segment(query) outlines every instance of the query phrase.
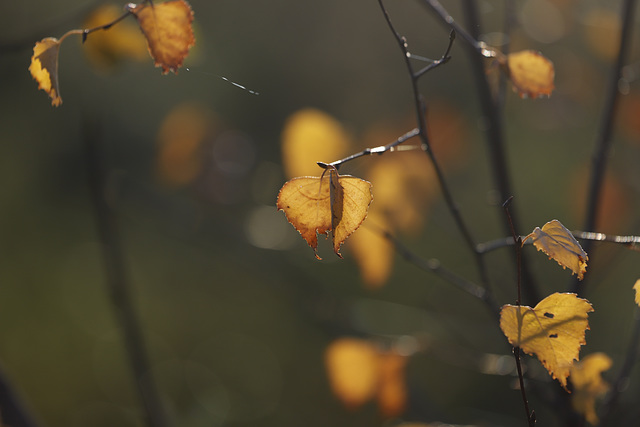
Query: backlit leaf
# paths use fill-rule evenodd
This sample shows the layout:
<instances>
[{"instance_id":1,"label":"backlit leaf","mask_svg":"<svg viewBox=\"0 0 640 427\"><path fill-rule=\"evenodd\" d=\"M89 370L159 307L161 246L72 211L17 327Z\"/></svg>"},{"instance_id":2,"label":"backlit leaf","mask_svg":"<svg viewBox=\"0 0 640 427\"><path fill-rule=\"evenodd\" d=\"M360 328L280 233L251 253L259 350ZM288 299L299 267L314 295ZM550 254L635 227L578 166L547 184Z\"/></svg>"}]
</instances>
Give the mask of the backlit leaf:
<instances>
[{"instance_id":1,"label":"backlit leaf","mask_svg":"<svg viewBox=\"0 0 640 427\"><path fill-rule=\"evenodd\" d=\"M319 177L297 177L284 184L279 193L277 201L277 208L284 211L288 220L299 232L320 259L317 253L317 233L326 234L331 230L334 252L340 257L340 247L347 237L357 229L366 217L372 198L370 183L361 179L346 175L341 177L334 168L329 168Z\"/></svg>"},{"instance_id":2,"label":"backlit leaf","mask_svg":"<svg viewBox=\"0 0 640 427\"><path fill-rule=\"evenodd\" d=\"M38 88L43 90L51 97L53 107L61 105L62 101L60 94L58 76L58 61L59 49L61 41L52 37L48 37L36 43L33 49L33 54L29 70L32 76L39 84Z\"/></svg>"},{"instance_id":3,"label":"backlit leaf","mask_svg":"<svg viewBox=\"0 0 640 427\"><path fill-rule=\"evenodd\" d=\"M545 298L535 307L508 305L503 306L500 315L500 326L503 332L513 346L518 347L530 355L535 354L553 378L558 380L563 387L567 390L567 379L574 361L578 359L581 345L585 344L585 331L589 329L588 318L588 313L593 311L591 304L586 300L569 293L555 293Z\"/></svg>"},{"instance_id":4,"label":"backlit leaf","mask_svg":"<svg viewBox=\"0 0 640 427\"><path fill-rule=\"evenodd\" d=\"M564 227L558 220L553 220L546 223L541 230L538 226L528 235L522 241L523 245L530 237L535 247L555 260L564 268L568 268L577 275L578 279L582 280L586 271L588 256L569 230Z\"/></svg>"},{"instance_id":5,"label":"backlit leaf","mask_svg":"<svg viewBox=\"0 0 640 427\"><path fill-rule=\"evenodd\" d=\"M341 338L331 343L327 348L325 354L325 362L332 391L347 407L354 409L366 402L374 396L379 379L378 366L378 352L372 343L365 340L353 338Z\"/></svg>"},{"instance_id":6,"label":"backlit leaf","mask_svg":"<svg viewBox=\"0 0 640 427\"><path fill-rule=\"evenodd\" d=\"M635 301L638 306L640 306L640 279L638 279L635 283L633 287L636 293L635 294Z\"/></svg>"},{"instance_id":7,"label":"backlit leaf","mask_svg":"<svg viewBox=\"0 0 640 427\"><path fill-rule=\"evenodd\" d=\"M388 230L387 220L379 212L372 209L368 214L367 223L355 234L349 240L348 247L358 265L362 279L365 285L370 288L379 288L386 282L390 275L392 270L395 252L393 243L382 234L384 230Z\"/></svg>"},{"instance_id":8,"label":"backlit leaf","mask_svg":"<svg viewBox=\"0 0 640 427\"><path fill-rule=\"evenodd\" d=\"M550 96L554 88L554 81L555 73L553 63L538 52L530 50L524 50L507 55L506 60L502 65L510 79L515 89L521 97L527 97L536 98L544 96Z\"/></svg>"},{"instance_id":9,"label":"backlit leaf","mask_svg":"<svg viewBox=\"0 0 640 427\"><path fill-rule=\"evenodd\" d=\"M193 14L191 7L185 0L170 0L162 3L144 3L139 5L131 4L127 5L127 10L135 16L142 32L146 36L149 51L157 66L162 67L163 75L171 71L175 73L182 65L190 49L195 43L195 39L192 28Z\"/></svg>"},{"instance_id":10,"label":"backlit leaf","mask_svg":"<svg viewBox=\"0 0 640 427\"><path fill-rule=\"evenodd\" d=\"M581 361L575 363L571 370L570 378L573 386L573 394L571 400L572 405L575 411L583 415L588 422L593 425L597 425L599 421L595 408L596 399L608 392L610 385L602 379L601 373L609 369L612 365L612 361L610 357L603 353L594 353L587 356Z\"/></svg>"},{"instance_id":11,"label":"backlit leaf","mask_svg":"<svg viewBox=\"0 0 640 427\"><path fill-rule=\"evenodd\" d=\"M281 143L284 169L287 177L306 176L317 173L317 161L332 161L344 157L350 144L348 135L339 122L329 115L317 109L308 108L297 111L286 120L282 134Z\"/></svg>"}]
</instances>

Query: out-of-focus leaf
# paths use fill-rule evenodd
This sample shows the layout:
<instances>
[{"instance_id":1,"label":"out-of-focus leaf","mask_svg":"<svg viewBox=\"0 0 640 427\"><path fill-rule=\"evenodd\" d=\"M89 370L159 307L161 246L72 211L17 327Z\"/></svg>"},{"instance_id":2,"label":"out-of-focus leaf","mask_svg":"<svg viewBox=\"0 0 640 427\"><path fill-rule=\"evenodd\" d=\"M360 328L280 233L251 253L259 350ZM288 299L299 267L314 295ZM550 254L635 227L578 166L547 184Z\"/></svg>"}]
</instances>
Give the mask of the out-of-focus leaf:
<instances>
[{"instance_id":1,"label":"out-of-focus leaf","mask_svg":"<svg viewBox=\"0 0 640 427\"><path fill-rule=\"evenodd\" d=\"M381 413L385 418L393 418L399 416L405 411L407 403L406 372L405 374L408 357L401 355L392 352L380 354L379 367L379 372L380 378L377 396L378 405Z\"/></svg>"},{"instance_id":2,"label":"out-of-focus leaf","mask_svg":"<svg viewBox=\"0 0 640 427\"><path fill-rule=\"evenodd\" d=\"M149 51L157 66L162 68L163 75L170 71L177 73L188 53L190 48L196 43L192 28L193 12L189 4L184 0L170 0L162 3L144 3L139 5L131 4L127 5L127 10L135 16L141 29L147 40Z\"/></svg>"},{"instance_id":3,"label":"out-of-focus leaf","mask_svg":"<svg viewBox=\"0 0 640 427\"><path fill-rule=\"evenodd\" d=\"M332 391L348 408L355 409L372 398L375 394L379 379L378 366L378 353L373 344L366 340L351 338L342 338L330 343L325 352L325 362Z\"/></svg>"},{"instance_id":4,"label":"out-of-focus leaf","mask_svg":"<svg viewBox=\"0 0 640 427\"><path fill-rule=\"evenodd\" d=\"M98 31L91 34L85 41L84 50L92 64L101 69L108 69L127 59L142 60L148 57L147 42L137 26L131 20L124 20L105 31ZM113 22L122 15L122 8L113 4L103 4L94 10L86 19L84 23L85 28L95 28Z\"/></svg>"},{"instance_id":5,"label":"out-of-focus leaf","mask_svg":"<svg viewBox=\"0 0 640 427\"><path fill-rule=\"evenodd\" d=\"M544 96L550 96L554 88L554 81L555 73L553 63L538 52L530 50L524 50L507 55L505 63L501 64L507 73L515 89L521 97L527 97L536 98Z\"/></svg>"},{"instance_id":6,"label":"out-of-focus leaf","mask_svg":"<svg viewBox=\"0 0 640 427\"><path fill-rule=\"evenodd\" d=\"M558 380L565 390L567 389L567 379L574 361L578 359L581 345L585 344L585 331L589 329L588 318L588 313L593 311L591 304L586 300L569 293L554 293L545 298L533 308L525 306L506 305L502 307L500 318L500 326L503 332L513 346L518 347L530 355L535 354L553 378Z\"/></svg>"},{"instance_id":7,"label":"out-of-focus leaf","mask_svg":"<svg viewBox=\"0 0 640 427\"><path fill-rule=\"evenodd\" d=\"M541 230L538 226L528 235L522 241L523 245L530 237L535 247L557 261L563 268L568 267L572 272L576 274L579 280L582 280L586 271L588 256L569 230L564 227L558 220L553 220L546 223Z\"/></svg>"},{"instance_id":8,"label":"out-of-focus leaf","mask_svg":"<svg viewBox=\"0 0 640 427\"><path fill-rule=\"evenodd\" d=\"M52 105L57 107L63 103L60 94L58 76L58 57L61 40L51 37L47 37L36 43L33 49L33 54L29 70L32 76L39 84L38 88L44 90L51 98Z\"/></svg>"},{"instance_id":9,"label":"out-of-focus leaf","mask_svg":"<svg viewBox=\"0 0 640 427\"><path fill-rule=\"evenodd\" d=\"M593 53L601 59L607 61L613 60L618 53L620 34L621 21L618 13L606 7L595 7L590 9L583 18L584 26L584 35L586 43Z\"/></svg>"},{"instance_id":10,"label":"out-of-focus leaf","mask_svg":"<svg viewBox=\"0 0 640 427\"><path fill-rule=\"evenodd\" d=\"M348 246L358 265L364 284L371 288L379 288L386 282L390 275L392 270L395 252L392 243L382 234L384 230L388 230L386 223L386 219L377 211L371 210L368 216L366 224L356 233L351 237Z\"/></svg>"},{"instance_id":11,"label":"out-of-focus leaf","mask_svg":"<svg viewBox=\"0 0 640 427\"><path fill-rule=\"evenodd\" d=\"M601 373L609 369L612 365L612 361L610 357L603 353L595 353L585 356L582 361L576 362L571 369L570 378L573 388L573 394L571 399L572 405L575 411L583 415L588 422L593 425L597 425L599 421L595 408L596 399L608 392L610 385L602 378Z\"/></svg>"},{"instance_id":12,"label":"out-of-focus leaf","mask_svg":"<svg viewBox=\"0 0 640 427\"><path fill-rule=\"evenodd\" d=\"M297 111L286 120L282 134L281 143L284 169L288 178L312 175L317 172L317 161L328 162L337 160L345 156L350 143L346 132L338 121L324 112L309 108Z\"/></svg>"},{"instance_id":13,"label":"out-of-focus leaf","mask_svg":"<svg viewBox=\"0 0 640 427\"><path fill-rule=\"evenodd\" d=\"M327 234L331 229L334 252L341 257L340 247L347 237L357 229L366 217L372 198L370 183L359 178L346 175L340 177L334 167L326 170L321 177L297 177L284 184L279 193L277 201L277 208L284 211L288 220L299 232L320 259L317 253L317 234Z\"/></svg>"},{"instance_id":14,"label":"out-of-focus leaf","mask_svg":"<svg viewBox=\"0 0 640 427\"><path fill-rule=\"evenodd\" d=\"M635 291L635 301L638 306L640 306L640 279L638 279L635 283L633 287L633 288Z\"/></svg>"}]
</instances>

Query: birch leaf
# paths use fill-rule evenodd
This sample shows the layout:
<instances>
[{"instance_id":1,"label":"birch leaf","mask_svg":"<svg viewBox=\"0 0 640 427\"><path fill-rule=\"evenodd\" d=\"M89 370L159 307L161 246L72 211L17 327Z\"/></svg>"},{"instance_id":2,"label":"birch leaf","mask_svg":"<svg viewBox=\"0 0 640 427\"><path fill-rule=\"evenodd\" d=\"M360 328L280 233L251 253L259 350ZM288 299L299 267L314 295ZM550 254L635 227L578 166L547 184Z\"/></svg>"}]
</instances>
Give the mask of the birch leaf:
<instances>
[{"instance_id":1,"label":"birch leaf","mask_svg":"<svg viewBox=\"0 0 640 427\"><path fill-rule=\"evenodd\" d=\"M184 0L170 0L159 4L145 3L139 5L131 4L127 5L127 10L136 17L141 30L146 37L149 51L157 66L162 67L162 71L165 75L170 71L177 73L188 53L190 48L196 43L192 28L193 12L189 4Z\"/></svg>"},{"instance_id":2,"label":"birch leaf","mask_svg":"<svg viewBox=\"0 0 640 427\"><path fill-rule=\"evenodd\" d=\"M63 103L60 94L58 76L58 57L61 40L51 37L47 37L36 43L33 49L33 54L29 68L31 75L39 84L38 88L44 90L51 98L52 105L57 107Z\"/></svg>"},{"instance_id":3,"label":"birch leaf","mask_svg":"<svg viewBox=\"0 0 640 427\"><path fill-rule=\"evenodd\" d=\"M555 73L553 63L537 51L525 50L508 54L505 61L502 65L510 79L515 89L522 98L527 97L536 98L544 96L550 96L554 88L554 79Z\"/></svg>"},{"instance_id":4,"label":"birch leaf","mask_svg":"<svg viewBox=\"0 0 640 427\"><path fill-rule=\"evenodd\" d=\"M277 201L278 210L283 210L288 220L299 232L320 259L317 253L317 234L327 234L331 230L334 252L341 257L340 247L347 237L355 231L366 218L369 206L372 200L371 184L359 178L347 175L339 176L335 168L330 168L325 170L321 177L297 177L285 183L279 193Z\"/></svg>"},{"instance_id":5,"label":"birch leaf","mask_svg":"<svg viewBox=\"0 0 640 427\"><path fill-rule=\"evenodd\" d=\"M593 311L591 304L586 300L569 293L555 293L545 298L535 307L508 305L503 306L500 315L500 327L511 344L515 347L519 347L529 355L535 354L553 378L558 380L567 391L567 379L574 361L578 359L581 345L585 344L585 331L589 329L588 318L588 313Z\"/></svg>"},{"instance_id":6,"label":"birch leaf","mask_svg":"<svg viewBox=\"0 0 640 427\"><path fill-rule=\"evenodd\" d=\"M596 399L608 392L610 386L601 376L602 372L610 369L612 362L611 358L603 353L594 353L587 356L581 361L575 363L571 370L571 380L573 387L573 393L571 401L573 407L575 411L583 415L588 422L593 425L597 425L599 421L595 408Z\"/></svg>"},{"instance_id":7,"label":"birch leaf","mask_svg":"<svg viewBox=\"0 0 640 427\"><path fill-rule=\"evenodd\" d=\"M586 271L588 256L569 230L564 227L558 220L553 220L546 223L541 230L538 226L528 235L522 241L523 245L530 237L535 247L546 254L564 268L568 268L577 275L578 279L582 280Z\"/></svg>"}]
</instances>

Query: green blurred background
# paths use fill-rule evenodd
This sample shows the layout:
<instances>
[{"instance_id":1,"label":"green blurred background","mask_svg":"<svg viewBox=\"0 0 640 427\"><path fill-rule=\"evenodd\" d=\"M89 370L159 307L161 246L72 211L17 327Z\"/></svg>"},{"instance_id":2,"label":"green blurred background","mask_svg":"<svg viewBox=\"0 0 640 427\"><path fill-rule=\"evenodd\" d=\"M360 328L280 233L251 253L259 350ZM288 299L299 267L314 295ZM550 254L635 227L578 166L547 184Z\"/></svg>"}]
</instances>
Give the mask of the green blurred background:
<instances>
[{"instance_id":1,"label":"green blurred background","mask_svg":"<svg viewBox=\"0 0 640 427\"><path fill-rule=\"evenodd\" d=\"M521 425L521 401L510 369L489 369L491 359L510 364L509 348L496 323L481 304L441 280L399 259L385 288L366 290L346 243L344 261L336 260L324 246L320 263L274 206L278 190L286 180L281 166L280 133L287 116L304 107L319 108L339 119L356 140L380 123L398 123L413 115L410 87L400 52L375 1L191 0L197 43L179 74L163 76L150 62L125 62L110 70L91 66L77 37L64 41L60 56L61 107L55 109L27 72L34 42L79 27L97 2L27 0L0 4L0 365L38 421L47 426L141 426L144 421L109 298L88 183L85 150L86 129L96 123L109 179L109 203L116 210L132 289L159 389L177 426L355 426L394 425L398 420L382 420L374 403L348 411L331 392L324 368L323 351L333 339L347 334L392 339L409 335L425 343L407 365L408 408L404 420L493 425ZM601 112L615 26L619 2L529 0L515 3L514 46L541 50L556 66L556 90L550 99L522 100L508 90L505 109L505 128L516 206L525 234L555 217L574 230L584 223L584 190ZM464 118L466 136L460 167L448 176L460 208L478 242L503 237L503 212L495 200L475 88L463 44L455 42L450 63L422 78L421 88L427 103L443 99ZM640 274L637 253L599 244L589 267L591 276L585 296L596 306L582 354L605 351L615 362L606 379L613 380L625 355L635 309L631 287ZM631 65L619 88L623 91L610 161L611 181L599 231L638 235L640 191L640 91ZM185 188L164 186L156 171L158 129L169 112L182 103L198 103L213 113L219 130L202 154L206 172ZM437 257L447 267L472 280L478 280L473 262L442 202L437 199L420 234L401 237L412 250L426 258ZM449 32L417 1L389 2L389 14L415 54L437 59L446 47ZM515 301L515 274L511 254L505 248L486 257L500 304ZM528 248L543 294L567 289L569 273ZM487 41L498 45L504 21L503 1L481 1L479 7ZM634 375L622 402L621 416L637 415L638 375ZM532 359L529 371L542 387L556 387ZM547 427L555 421L534 394L532 404ZM344 167L356 176L366 168L366 157ZM630 64L640 61L637 32L632 42ZM460 22L464 22L458 2L443 3ZM257 97L222 80L221 75L260 93Z\"/></svg>"}]
</instances>

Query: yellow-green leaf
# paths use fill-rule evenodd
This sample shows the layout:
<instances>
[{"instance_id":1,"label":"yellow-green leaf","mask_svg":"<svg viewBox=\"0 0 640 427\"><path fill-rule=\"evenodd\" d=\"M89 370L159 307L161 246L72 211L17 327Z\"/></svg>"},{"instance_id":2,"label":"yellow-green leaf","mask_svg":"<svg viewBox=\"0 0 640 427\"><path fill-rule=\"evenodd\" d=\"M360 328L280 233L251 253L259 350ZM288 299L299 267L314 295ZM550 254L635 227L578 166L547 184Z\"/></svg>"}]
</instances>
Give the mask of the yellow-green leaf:
<instances>
[{"instance_id":1,"label":"yellow-green leaf","mask_svg":"<svg viewBox=\"0 0 640 427\"><path fill-rule=\"evenodd\" d=\"M563 387L567 390L567 379L574 361L578 359L581 345L585 344L585 331L589 329L588 318L588 313L593 311L591 304L586 300L569 293L554 293L544 299L535 307L508 305L503 306L500 315L500 327L511 344L531 355L535 354L553 378L558 380Z\"/></svg>"},{"instance_id":2,"label":"yellow-green leaf","mask_svg":"<svg viewBox=\"0 0 640 427\"><path fill-rule=\"evenodd\" d=\"M326 234L332 230L332 239L335 253L341 257L340 247L347 237L357 229L366 217L372 198L370 183L359 178L346 175L340 176L334 168L328 168L321 177L297 177L284 184L279 193L277 201L277 208L284 211L288 220L300 233L314 251L318 260L317 249L317 233Z\"/></svg>"},{"instance_id":3,"label":"yellow-green leaf","mask_svg":"<svg viewBox=\"0 0 640 427\"><path fill-rule=\"evenodd\" d=\"M541 230L538 226L528 235L523 239L522 244L531 238L535 247L555 260L564 268L568 268L577 275L578 279L582 280L586 271L588 256L569 230L564 227L558 220L553 220L546 223Z\"/></svg>"}]
</instances>

